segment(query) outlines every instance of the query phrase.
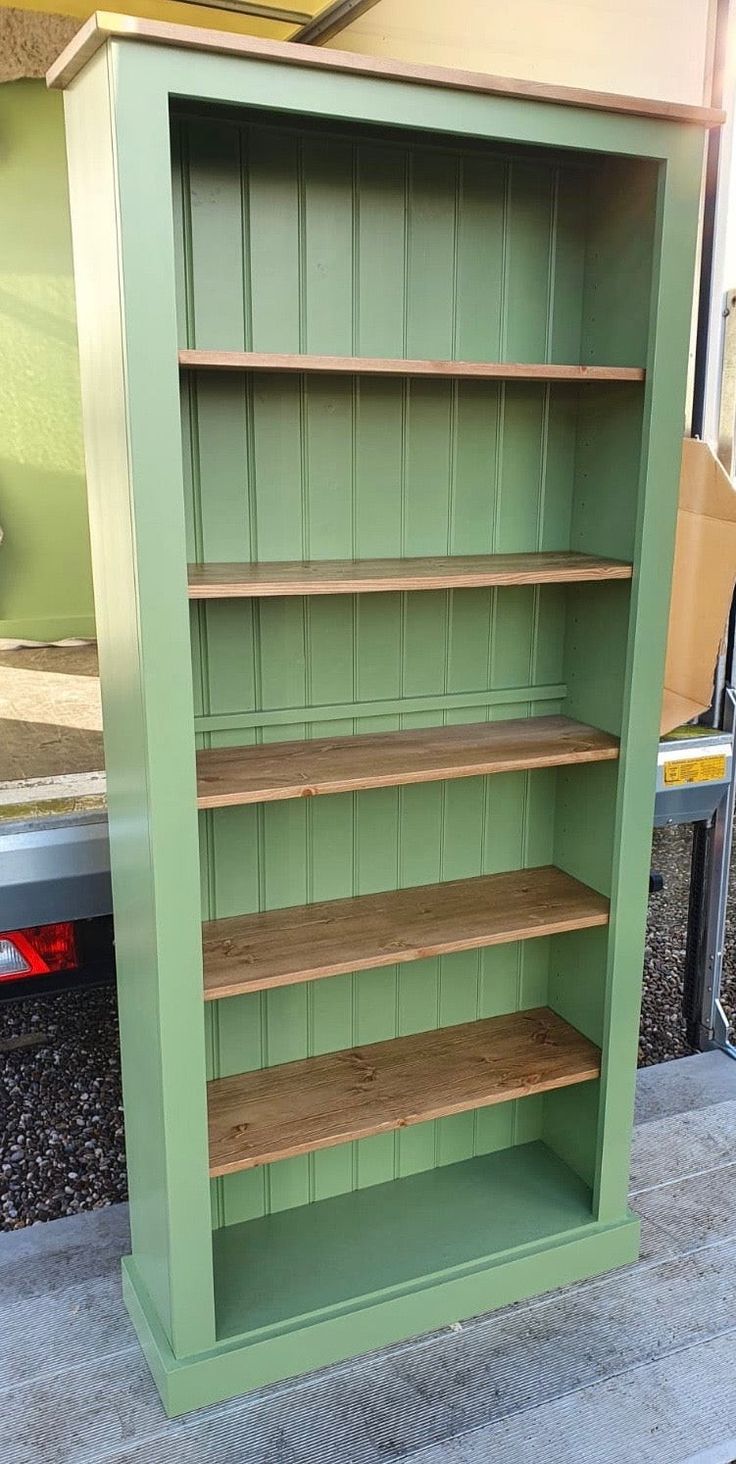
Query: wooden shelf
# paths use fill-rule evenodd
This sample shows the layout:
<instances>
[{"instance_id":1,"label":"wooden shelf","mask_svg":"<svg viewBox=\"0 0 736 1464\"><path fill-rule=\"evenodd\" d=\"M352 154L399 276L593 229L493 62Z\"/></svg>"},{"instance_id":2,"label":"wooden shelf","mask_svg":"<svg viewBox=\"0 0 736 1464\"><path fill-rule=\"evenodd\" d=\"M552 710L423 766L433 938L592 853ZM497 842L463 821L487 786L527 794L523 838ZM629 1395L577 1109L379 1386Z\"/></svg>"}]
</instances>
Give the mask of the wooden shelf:
<instances>
[{"instance_id":1,"label":"wooden shelf","mask_svg":"<svg viewBox=\"0 0 736 1464\"><path fill-rule=\"evenodd\" d=\"M600 1074L600 1052L590 1041L545 1007L389 1040L209 1082L208 1089L210 1175L223 1175L418 1123L594 1079Z\"/></svg>"},{"instance_id":2,"label":"wooden shelf","mask_svg":"<svg viewBox=\"0 0 736 1464\"><path fill-rule=\"evenodd\" d=\"M606 924L609 917L608 899L554 867L545 866L279 909L217 920L203 924L204 996L210 1000L361 970Z\"/></svg>"},{"instance_id":3,"label":"wooden shelf","mask_svg":"<svg viewBox=\"0 0 736 1464\"><path fill-rule=\"evenodd\" d=\"M627 367L560 364L356 357L307 354L292 354L184 349L177 354L181 368L201 370L242 370L287 373L322 373L350 375L431 377L437 379L465 379L584 382L589 381L643 381L646 372L640 367Z\"/></svg>"},{"instance_id":4,"label":"wooden shelf","mask_svg":"<svg viewBox=\"0 0 736 1464\"><path fill-rule=\"evenodd\" d=\"M264 802L545 767L617 759L619 740L609 734L560 715L414 730L203 750L197 753L197 803L202 809Z\"/></svg>"},{"instance_id":5,"label":"wooden shelf","mask_svg":"<svg viewBox=\"0 0 736 1464\"><path fill-rule=\"evenodd\" d=\"M631 579L631 564L594 555L563 551L470 556L442 556L395 559L302 561L190 564L188 570L188 594L193 599L325 595L582 582Z\"/></svg>"}]
</instances>

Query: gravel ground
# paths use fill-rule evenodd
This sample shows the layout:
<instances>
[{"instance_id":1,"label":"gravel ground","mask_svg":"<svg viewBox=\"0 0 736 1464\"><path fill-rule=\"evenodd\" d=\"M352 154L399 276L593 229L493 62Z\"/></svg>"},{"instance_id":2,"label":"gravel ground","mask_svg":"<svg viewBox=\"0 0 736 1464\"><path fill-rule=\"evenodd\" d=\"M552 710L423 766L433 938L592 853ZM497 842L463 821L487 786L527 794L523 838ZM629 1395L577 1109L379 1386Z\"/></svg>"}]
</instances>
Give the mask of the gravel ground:
<instances>
[{"instance_id":1,"label":"gravel ground","mask_svg":"<svg viewBox=\"0 0 736 1464\"><path fill-rule=\"evenodd\" d=\"M110 987L39 1000L0 1004L0 1045L26 1038L32 1044L0 1051L0 1229L9 1229L115 1203L127 1197L115 993ZM651 899L647 933L640 1049L641 1066L687 1055L681 1000L692 831L683 827L655 831L651 866L664 874L665 890ZM736 1017L736 901L732 898L726 949L724 1005ZM732 897L736 888L736 866L732 879Z\"/></svg>"},{"instance_id":2,"label":"gravel ground","mask_svg":"<svg viewBox=\"0 0 736 1464\"><path fill-rule=\"evenodd\" d=\"M650 898L644 965L644 986L640 1034L639 1063L644 1066L687 1055L691 1050L687 1043L681 1009L693 829L685 825L654 830L651 864L664 878L664 890ZM736 1018L736 861L735 857L732 863L722 991L723 1004L732 1019Z\"/></svg>"},{"instance_id":3,"label":"gravel ground","mask_svg":"<svg viewBox=\"0 0 736 1464\"><path fill-rule=\"evenodd\" d=\"M126 1198L126 1181L116 1005L113 986L35 1000L0 1004L0 1043L4 1046L20 1038L43 1039L40 1044L0 1050L0 1229L10 1229L108 1205Z\"/></svg>"}]
</instances>

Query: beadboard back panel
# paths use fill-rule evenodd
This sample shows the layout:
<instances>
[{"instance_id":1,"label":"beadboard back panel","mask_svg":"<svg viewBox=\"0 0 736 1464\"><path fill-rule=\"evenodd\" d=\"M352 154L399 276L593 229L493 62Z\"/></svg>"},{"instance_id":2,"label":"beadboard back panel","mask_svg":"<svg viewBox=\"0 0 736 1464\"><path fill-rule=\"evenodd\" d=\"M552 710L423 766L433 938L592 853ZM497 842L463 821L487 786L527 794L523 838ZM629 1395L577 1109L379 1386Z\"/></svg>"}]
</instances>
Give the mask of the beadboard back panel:
<instances>
[{"instance_id":1,"label":"beadboard back panel","mask_svg":"<svg viewBox=\"0 0 736 1464\"><path fill-rule=\"evenodd\" d=\"M449 147L388 134L384 138L217 115L178 113L172 127L180 345L184 347L282 352L576 363L583 353L587 242L597 199L589 163L541 152ZM564 549L571 545L579 435L595 438L618 398L595 385L397 379L200 371L181 377L188 555L191 561L352 558ZM579 591L549 586L351 596L338 603L323 597L195 604L191 611L196 726L200 747L490 720L564 710L566 609ZM538 772L199 814L203 919L543 863L553 858L556 774ZM539 1004L547 1000L548 941L539 940L233 999L207 1011L209 1074L213 1077ZM279 1163L213 1182L215 1224L230 1223L541 1136L545 1099L532 1098ZM617 584L606 595L627 622L628 589ZM636 417L641 387L628 393Z\"/></svg>"}]
</instances>

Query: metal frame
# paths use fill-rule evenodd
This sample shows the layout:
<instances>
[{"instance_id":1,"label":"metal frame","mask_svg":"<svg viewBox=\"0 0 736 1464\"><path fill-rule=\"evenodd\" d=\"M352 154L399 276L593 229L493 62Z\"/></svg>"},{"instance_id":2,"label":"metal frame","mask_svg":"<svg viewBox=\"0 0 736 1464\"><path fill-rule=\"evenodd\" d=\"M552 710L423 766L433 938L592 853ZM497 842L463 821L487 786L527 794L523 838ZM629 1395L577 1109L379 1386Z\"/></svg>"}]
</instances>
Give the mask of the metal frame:
<instances>
[{"instance_id":1,"label":"metal frame","mask_svg":"<svg viewBox=\"0 0 736 1464\"><path fill-rule=\"evenodd\" d=\"M717 1048L736 1059L736 1048L729 1038L729 1023L721 999L721 990L736 784L732 775L709 820L696 825L694 834L691 894L688 927L683 1008L688 1022L688 1033L691 1043L701 1050ZM736 736L736 697L730 686L724 698L724 730L728 732L733 747Z\"/></svg>"},{"instance_id":2,"label":"metal frame","mask_svg":"<svg viewBox=\"0 0 736 1464\"><path fill-rule=\"evenodd\" d=\"M61 817L38 817L15 821L0 827L0 931L64 920L78 920L109 914L112 909L108 831L106 812L102 811L77 814L73 819Z\"/></svg>"},{"instance_id":3,"label":"metal frame","mask_svg":"<svg viewBox=\"0 0 736 1464\"><path fill-rule=\"evenodd\" d=\"M683 1005L690 1043L699 1050L717 1049L736 1059L736 1047L730 1039L730 1025L721 998L723 964L736 786L733 774L733 753L736 742L736 695L729 685L724 698L723 729L732 743L731 774L709 818L694 823L691 886L686 953Z\"/></svg>"},{"instance_id":4,"label":"metal frame","mask_svg":"<svg viewBox=\"0 0 736 1464\"><path fill-rule=\"evenodd\" d=\"M299 31L296 39L305 43L324 42L341 32L350 24L376 5L378 0L335 0Z\"/></svg>"},{"instance_id":5,"label":"metal frame","mask_svg":"<svg viewBox=\"0 0 736 1464\"><path fill-rule=\"evenodd\" d=\"M304 27L311 23L311 17L308 12L294 8L275 4L259 3L255 0L190 0L194 4L199 5L211 10L226 10L244 15L284 22Z\"/></svg>"},{"instance_id":6,"label":"metal frame","mask_svg":"<svg viewBox=\"0 0 736 1464\"><path fill-rule=\"evenodd\" d=\"M736 793L732 775L722 796L704 818L684 817L664 821L694 822L693 847L683 999L689 1042L699 1050L717 1049L736 1059L736 1047L730 1037L730 1024L721 999L723 963L730 866ZM722 295L711 291L713 261L711 257L711 274L701 280L700 328L696 347L701 369L696 373L693 430L702 433L705 423L705 391L709 328L719 301L723 324L717 348L720 352L717 398L713 408L716 417L718 458L729 475L733 475L736 416L736 289L731 287ZM717 661L712 705L708 717L711 724L729 735L733 749L736 738L736 650L734 642L735 599L731 612L726 649ZM725 183L717 190L717 168L710 179L711 211L715 211L717 191L721 194L723 210L727 209L728 168L724 166ZM719 11L720 30L725 31L729 10L728 0L721 0Z\"/></svg>"},{"instance_id":7,"label":"metal frame","mask_svg":"<svg viewBox=\"0 0 736 1464\"><path fill-rule=\"evenodd\" d=\"M736 785L734 766L736 755L736 694L730 684L724 695L723 726L719 729L691 729L702 736L670 737L660 743L654 827L678 824L693 824L693 849L683 999L689 1043L699 1050L719 1049L736 1058L736 1048L729 1039L729 1023L720 997L722 977ZM721 755L725 764L723 777L704 781L686 781L668 786L663 775L667 763L684 762Z\"/></svg>"},{"instance_id":8,"label":"metal frame","mask_svg":"<svg viewBox=\"0 0 736 1464\"><path fill-rule=\"evenodd\" d=\"M304 43L323 43L341 31L353 21L375 6L378 0L326 0L322 0L315 14L311 9L278 4L276 0L236 0L190 0L195 4L210 10L225 10L240 14L292 24L298 27L293 36L294 40Z\"/></svg>"}]
</instances>

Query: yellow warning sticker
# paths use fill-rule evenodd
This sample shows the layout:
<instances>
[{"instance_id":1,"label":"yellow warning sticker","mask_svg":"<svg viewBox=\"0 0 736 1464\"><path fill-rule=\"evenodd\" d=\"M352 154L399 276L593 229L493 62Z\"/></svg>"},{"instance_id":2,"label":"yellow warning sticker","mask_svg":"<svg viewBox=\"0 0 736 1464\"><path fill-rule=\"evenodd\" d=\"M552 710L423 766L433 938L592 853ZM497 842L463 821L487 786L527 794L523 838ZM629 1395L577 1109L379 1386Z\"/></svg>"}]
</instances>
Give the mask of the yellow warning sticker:
<instances>
[{"instance_id":1,"label":"yellow warning sticker","mask_svg":"<svg viewBox=\"0 0 736 1464\"><path fill-rule=\"evenodd\" d=\"M712 781L724 778L726 773L726 756L708 756L699 758L684 760L672 760L664 763L663 771L665 785L679 785Z\"/></svg>"}]
</instances>

